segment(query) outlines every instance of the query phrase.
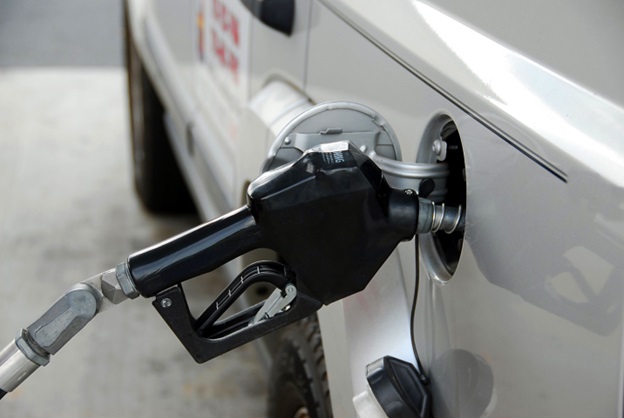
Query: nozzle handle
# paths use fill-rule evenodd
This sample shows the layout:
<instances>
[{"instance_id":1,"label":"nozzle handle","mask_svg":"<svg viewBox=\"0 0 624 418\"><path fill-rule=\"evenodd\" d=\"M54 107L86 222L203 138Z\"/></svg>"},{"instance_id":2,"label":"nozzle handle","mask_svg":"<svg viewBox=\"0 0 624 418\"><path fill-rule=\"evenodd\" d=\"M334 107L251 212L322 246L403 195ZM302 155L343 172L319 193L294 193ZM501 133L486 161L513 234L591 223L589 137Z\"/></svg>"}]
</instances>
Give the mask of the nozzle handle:
<instances>
[{"instance_id":1,"label":"nozzle handle","mask_svg":"<svg viewBox=\"0 0 624 418\"><path fill-rule=\"evenodd\" d=\"M144 297L150 297L170 287L197 276L211 271L239 256L259 247L261 243L261 234L248 207L244 207L148 248L128 256L128 268L137 291Z\"/></svg>"}]
</instances>

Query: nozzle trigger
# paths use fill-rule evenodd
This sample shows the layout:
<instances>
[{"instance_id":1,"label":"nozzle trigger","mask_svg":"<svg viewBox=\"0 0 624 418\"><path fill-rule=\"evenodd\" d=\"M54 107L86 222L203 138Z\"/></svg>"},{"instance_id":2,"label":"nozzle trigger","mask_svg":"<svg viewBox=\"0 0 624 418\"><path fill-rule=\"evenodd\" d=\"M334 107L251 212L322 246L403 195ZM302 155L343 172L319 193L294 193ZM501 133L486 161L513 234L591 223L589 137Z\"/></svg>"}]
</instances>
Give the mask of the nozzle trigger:
<instances>
[{"instance_id":1,"label":"nozzle trigger","mask_svg":"<svg viewBox=\"0 0 624 418\"><path fill-rule=\"evenodd\" d=\"M176 285L156 295L153 305L197 363L202 363L244 344L312 314L322 306L321 302L301 292L297 292L294 274L280 263L264 261L252 264L245 269L196 320L191 314L181 285ZM225 319L220 319L232 304L253 284L261 282L272 284L283 298L270 297L265 301L248 308Z\"/></svg>"}]
</instances>

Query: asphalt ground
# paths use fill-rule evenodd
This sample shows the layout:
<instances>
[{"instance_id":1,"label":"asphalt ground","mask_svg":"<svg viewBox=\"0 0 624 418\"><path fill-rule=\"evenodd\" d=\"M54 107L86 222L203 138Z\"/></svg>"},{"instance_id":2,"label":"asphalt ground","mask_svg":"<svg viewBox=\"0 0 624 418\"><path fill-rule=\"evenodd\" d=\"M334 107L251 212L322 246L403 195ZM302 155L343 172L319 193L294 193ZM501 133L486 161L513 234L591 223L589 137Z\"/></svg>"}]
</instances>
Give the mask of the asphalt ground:
<instances>
[{"instance_id":1,"label":"asphalt ground","mask_svg":"<svg viewBox=\"0 0 624 418\"><path fill-rule=\"evenodd\" d=\"M157 217L144 212L132 188L125 83L122 57L121 1L98 1L64 0L49 2L30 0L2 0L0 8L0 346L10 343L19 330L37 318L71 285L124 261L127 255L198 224L197 216ZM0 417L232 417L263 416L265 411L266 379L253 346L245 346L200 366L193 361L148 301L142 298L124 303L96 317L85 329L24 383L0 402ZM192 303L199 306L214 298L223 285L223 279L211 275L189 284Z\"/></svg>"}]
</instances>

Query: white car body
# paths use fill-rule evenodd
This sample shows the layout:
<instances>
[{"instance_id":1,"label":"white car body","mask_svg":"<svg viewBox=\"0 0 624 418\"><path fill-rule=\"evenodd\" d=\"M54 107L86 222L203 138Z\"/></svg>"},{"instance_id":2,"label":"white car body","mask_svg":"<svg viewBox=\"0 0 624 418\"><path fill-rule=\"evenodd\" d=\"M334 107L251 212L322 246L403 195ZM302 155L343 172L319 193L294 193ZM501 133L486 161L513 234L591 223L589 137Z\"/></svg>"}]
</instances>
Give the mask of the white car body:
<instances>
[{"instance_id":1,"label":"white car body","mask_svg":"<svg viewBox=\"0 0 624 418\"><path fill-rule=\"evenodd\" d=\"M467 223L461 258L453 275L439 271L430 253L421 248L420 289L413 330L423 366L432 383L434 416L551 417L621 417L624 388L623 332L624 202L624 53L624 5L620 2L470 2L402 0L296 0L293 32L289 37L263 24L238 0L129 0L127 4L132 38L166 109L167 125L180 165L202 216L208 220L243 205L247 184L258 176L274 138L289 120L314 104L329 101L355 101L378 111L391 125L399 139L403 162L418 162L429 152L432 132L451 119L457 127L463 145L467 185ZM402 244L364 291L320 310L319 314L334 416L357 417L353 399L367 390L366 365L388 354L415 363L410 327L415 271L413 243ZM479 367L464 362L466 353Z\"/></svg>"}]
</instances>

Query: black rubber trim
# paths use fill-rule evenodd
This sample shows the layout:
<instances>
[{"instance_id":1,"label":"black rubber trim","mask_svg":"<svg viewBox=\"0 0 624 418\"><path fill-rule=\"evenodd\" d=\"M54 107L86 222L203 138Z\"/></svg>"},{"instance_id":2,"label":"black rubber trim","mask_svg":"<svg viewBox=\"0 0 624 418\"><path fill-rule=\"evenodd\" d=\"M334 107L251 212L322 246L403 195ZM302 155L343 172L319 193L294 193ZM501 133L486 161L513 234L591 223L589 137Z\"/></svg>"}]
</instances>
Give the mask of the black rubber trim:
<instances>
[{"instance_id":1,"label":"black rubber trim","mask_svg":"<svg viewBox=\"0 0 624 418\"><path fill-rule=\"evenodd\" d=\"M294 22L295 4L295 0L241 0L244 6L258 19L267 26L276 30L288 36L292 34Z\"/></svg>"},{"instance_id":2,"label":"black rubber trim","mask_svg":"<svg viewBox=\"0 0 624 418\"><path fill-rule=\"evenodd\" d=\"M0 390L0 399L1 399L8 393L6 392L1 389Z\"/></svg>"},{"instance_id":3,"label":"black rubber trim","mask_svg":"<svg viewBox=\"0 0 624 418\"><path fill-rule=\"evenodd\" d=\"M358 32L383 52L408 71L455 105L477 122L520 152L535 163L563 182L567 184L567 174L555 165L547 160L524 145L510 135L481 116L467 105L405 61L383 44L368 33L362 28L353 22L327 0L318 0L327 8L338 17L351 27Z\"/></svg>"}]
</instances>

